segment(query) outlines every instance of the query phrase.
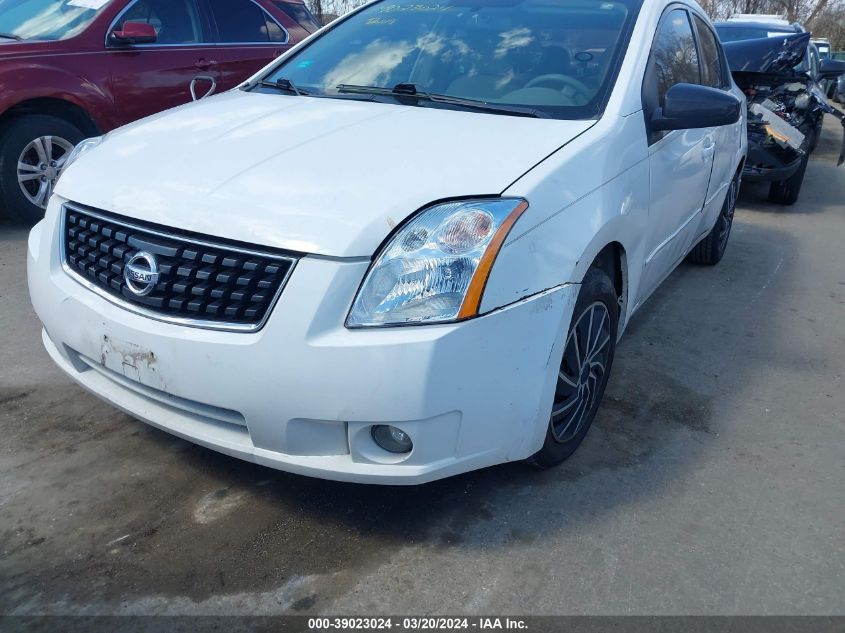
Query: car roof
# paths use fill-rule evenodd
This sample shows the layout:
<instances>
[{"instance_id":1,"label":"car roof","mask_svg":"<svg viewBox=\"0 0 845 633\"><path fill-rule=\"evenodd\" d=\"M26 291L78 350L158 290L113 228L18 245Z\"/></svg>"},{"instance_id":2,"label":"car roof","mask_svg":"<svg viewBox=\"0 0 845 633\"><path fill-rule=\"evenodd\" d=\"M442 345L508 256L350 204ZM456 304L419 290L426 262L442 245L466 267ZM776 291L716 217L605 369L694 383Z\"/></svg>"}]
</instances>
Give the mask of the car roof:
<instances>
[{"instance_id":1,"label":"car roof","mask_svg":"<svg viewBox=\"0 0 845 633\"><path fill-rule=\"evenodd\" d=\"M737 28L748 28L750 27L765 28L770 31L775 32L793 33L798 32L803 32L804 30L799 24L790 24L779 21L745 20L731 20L729 21L723 21L715 22L714 25L718 27Z\"/></svg>"}]
</instances>

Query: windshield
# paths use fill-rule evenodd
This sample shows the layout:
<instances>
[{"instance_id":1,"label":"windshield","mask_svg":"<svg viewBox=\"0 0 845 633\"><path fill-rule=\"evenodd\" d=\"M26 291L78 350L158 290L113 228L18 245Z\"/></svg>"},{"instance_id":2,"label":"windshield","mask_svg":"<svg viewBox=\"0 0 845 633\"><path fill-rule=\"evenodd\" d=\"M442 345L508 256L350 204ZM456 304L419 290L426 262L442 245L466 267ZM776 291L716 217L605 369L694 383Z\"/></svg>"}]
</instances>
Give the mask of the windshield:
<instances>
[{"instance_id":1,"label":"windshield","mask_svg":"<svg viewBox=\"0 0 845 633\"><path fill-rule=\"evenodd\" d=\"M33 40L59 40L75 36L84 30L94 19L110 0L0 0L0 37L6 36L14 39Z\"/></svg>"},{"instance_id":2,"label":"windshield","mask_svg":"<svg viewBox=\"0 0 845 633\"><path fill-rule=\"evenodd\" d=\"M758 26L742 26L744 27L716 25L717 34L722 42L730 42L771 37L779 37L785 35L797 33L796 29L786 29L782 30L764 25Z\"/></svg>"},{"instance_id":3,"label":"windshield","mask_svg":"<svg viewBox=\"0 0 845 633\"><path fill-rule=\"evenodd\" d=\"M511 106L529 107L558 118L585 118L598 115L614 78L639 4L636 0L460 0L427 4L418 0L382 0L348 18L290 58L266 77L266 81L289 80L298 88L315 95L338 95L338 85L351 85L393 88L399 84L413 84L418 91Z\"/></svg>"}]
</instances>

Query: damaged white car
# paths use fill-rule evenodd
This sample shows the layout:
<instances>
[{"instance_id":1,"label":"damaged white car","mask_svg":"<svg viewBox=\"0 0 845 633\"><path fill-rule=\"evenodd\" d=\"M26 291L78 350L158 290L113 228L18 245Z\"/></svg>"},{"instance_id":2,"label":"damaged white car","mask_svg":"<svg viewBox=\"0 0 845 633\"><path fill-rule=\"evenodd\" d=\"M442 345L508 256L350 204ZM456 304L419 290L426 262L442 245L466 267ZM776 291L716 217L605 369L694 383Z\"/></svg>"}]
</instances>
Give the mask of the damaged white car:
<instances>
[{"instance_id":1,"label":"damaged white car","mask_svg":"<svg viewBox=\"0 0 845 633\"><path fill-rule=\"evenodd\" d=\"M618 338L636 311L683 258L714 265L726 251L746 148L744 107L711 24L695 2L621 0L456 0L428 5L415 0L377 0L331 24L237 89L136 123L77 147L45 215L29 238L29 283L33 304L44 325L43 342L55 362L81 385L139 419L217 451L283 470L330 479L395 484L418 483L516 459L550 467L572 454L588 433L608 381Z\"/></svg>"}]
</instances>

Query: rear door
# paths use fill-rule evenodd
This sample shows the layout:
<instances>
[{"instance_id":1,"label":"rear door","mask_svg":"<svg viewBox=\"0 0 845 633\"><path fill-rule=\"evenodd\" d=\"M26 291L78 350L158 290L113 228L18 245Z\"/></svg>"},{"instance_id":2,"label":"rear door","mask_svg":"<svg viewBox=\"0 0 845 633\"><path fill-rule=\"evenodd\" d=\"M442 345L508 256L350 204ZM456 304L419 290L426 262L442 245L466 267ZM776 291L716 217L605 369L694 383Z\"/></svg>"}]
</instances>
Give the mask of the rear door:
<instances>
[{"instance_id":1,"label":"rear door","mask_svg":"<svg viewBox=\"0 0 845 633\"><path fill-rule=\"evenodd\" d=\"M109 33L129 21L149 23L156 28L158 40L154 43L129 46L119 46L107 41L113 93L122 124L192 101L191 85L200 97L220 83L220 75L214 59L216 51L207 23L200 12L195 0L134 0L120 14L109 29Z\"/></svg>"},{"instance_id":2,"label":"rear door","mask_svg":"<svg viewBox=\"0 0 845 633\"><path fill-rule=\"evenodd\" d=\"M283 0L266 0L266 5L284 14L288 21L284 25L291 34L297 43L309 35L319 30L320 26L316 18L310 11L306 5L302 2Z\"/></svg>"},{"instance_id":3,"label":"rear door","mask_svg":"<svg viewBox=\"0 0 845 633\"><path fill-rule=\"evenodd\" d=\"M741 146L742 122L740 120L733 124L709 129L713 136L715 148L712 172L702 215L702 221L697 223L697 234L694 239L710 230L721 207L727 190L735 175L736 158ZM698 45L702 84L728 92L733 91L726 60L717 37L708 24L697 15L692 14Z\"/></svg>"},{"instance_id":4,"label":"rear door","mask_svg":"<svg viewBox=\"0 0 845 633\"><path fill-rule=\"evenodd\" d=\"M647 254L638 302L644 300L674 268L687 251L698 225L697 220L705 202L715 150L714 128L705 128L649 133L650 195L649 232L647 239ZM698 84L701 80L698 51L689 14L683 7L668 9L661 19L652 47L643 87L644 113L648 124L656 109L663 106L666 93L673 85L680 83Z\"/></svg>"},{"instance_id":5,"label":"rear door","mask_svg":"<svg viewBox=\"0 0 845 633\"><path fill-rule=\"evenodd\" d=\"M252 0L203 0L207 8L215 28L218 51L217 55L222 75L222 89L230 89L240 83L287 50L292 44L288 30L262 7Z\"/></svg>"}]
</instances>

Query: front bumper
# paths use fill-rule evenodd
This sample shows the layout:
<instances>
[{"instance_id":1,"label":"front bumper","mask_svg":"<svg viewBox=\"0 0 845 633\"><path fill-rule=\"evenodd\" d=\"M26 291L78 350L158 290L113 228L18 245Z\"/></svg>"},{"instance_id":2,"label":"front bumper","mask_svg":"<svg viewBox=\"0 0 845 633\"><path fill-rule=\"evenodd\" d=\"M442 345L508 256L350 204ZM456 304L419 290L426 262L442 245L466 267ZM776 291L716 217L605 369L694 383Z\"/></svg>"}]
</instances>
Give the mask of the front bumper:
<instances>
[{"instance_id":1,"label":"front bumper","mask_svg":"<svg viewBox=\"0 0 845 633\"><path fill-rule=\"evenodd\" d=\"M34 228L29 240L28 271L31 299L44 327L44 346L58 365L86 389L149 424L223 453L282 470L330 479L391 484L420 483L499 463L526 458L540 448L544 439L564 336L577 295L578 285L563 285L474 320L458 324L349 331L343 322L369 262L306 257L298 263L266 325L253 333L212 331L165 323L124 310L83 287L61 268L58 219L61 201L54 197L45 220ZM398 456L380 449L370 438L372 424L393 424L409 434L415 445L410 454Z\"/></svg>"},{"instance_id":2,"label":"front bumper","mask_svg":"<svg viewBox=\"0 0 845 633\"><path fill-rule=\"evenodd\" d=\"M743 170L743 180L749 182L765 182L786 180L797 172L801 165L803 157L799 157L787 165L780 167L765 168L746 165Z\"/></svg>"}]
</instances>

